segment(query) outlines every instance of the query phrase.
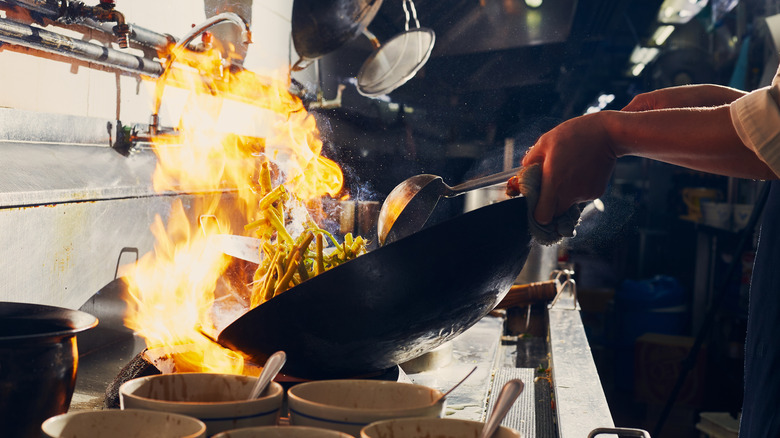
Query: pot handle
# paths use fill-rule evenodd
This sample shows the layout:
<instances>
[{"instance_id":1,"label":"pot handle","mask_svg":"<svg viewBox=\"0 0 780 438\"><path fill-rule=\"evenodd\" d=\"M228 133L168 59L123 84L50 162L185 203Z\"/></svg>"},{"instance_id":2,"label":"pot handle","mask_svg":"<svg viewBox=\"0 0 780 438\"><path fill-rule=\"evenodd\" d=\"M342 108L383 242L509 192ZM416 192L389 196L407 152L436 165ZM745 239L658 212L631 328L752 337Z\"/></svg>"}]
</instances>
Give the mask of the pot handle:
<instances>
[{"instance_id":1,"label":"pot handle","mask_svg":"<svg viewBox=\"0 0 780 438\"><path fill-rule=\"evenodd\" d=\"M598 435L605 434L617 434L622 437L651 438L650 434L646 431L642 429L631 428L615 427L610 428L597 428L593 430L588 434L588 438L592 438Z\"/></svg>"}]
</instances>

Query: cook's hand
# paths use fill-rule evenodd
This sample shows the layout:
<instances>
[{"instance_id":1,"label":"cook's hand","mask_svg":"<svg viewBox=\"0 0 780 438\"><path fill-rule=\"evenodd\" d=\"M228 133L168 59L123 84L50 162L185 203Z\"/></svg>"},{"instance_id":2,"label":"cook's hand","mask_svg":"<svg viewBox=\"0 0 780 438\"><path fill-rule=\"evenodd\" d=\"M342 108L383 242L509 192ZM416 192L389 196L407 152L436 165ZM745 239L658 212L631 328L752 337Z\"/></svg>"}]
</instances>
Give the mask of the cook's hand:
<instances>
[{"instance_id":1,"label":"cook's hand","mask_svg":"<svg viewBox=\"0 0 780 438\"><path fill-rule=\"evenodd\" d=\"M615 165L616 155L613 150L612 142L600 119L609 112L600 112L579 117L566 121L542 136L523 158L522 165L527 166L537 163L542 163L542 179L539 199L534 212L534 219L543 225L551 222L554 217L563 213L574 204L595 199L603 194Z\"/></svg>"},{"instance_id":2,"label":"cook's hand","mask_svg":"<svg viewBox=\"0 0 780 438\"><path fill-rule=\"evenodd\" d=\"M717 106L729 103L745 95L744 91L724 86L708 84L699 84L665 88L637 95L622 110L631 112L661 109L693 107L706 107Z\"/></svg>"}]
</instances>

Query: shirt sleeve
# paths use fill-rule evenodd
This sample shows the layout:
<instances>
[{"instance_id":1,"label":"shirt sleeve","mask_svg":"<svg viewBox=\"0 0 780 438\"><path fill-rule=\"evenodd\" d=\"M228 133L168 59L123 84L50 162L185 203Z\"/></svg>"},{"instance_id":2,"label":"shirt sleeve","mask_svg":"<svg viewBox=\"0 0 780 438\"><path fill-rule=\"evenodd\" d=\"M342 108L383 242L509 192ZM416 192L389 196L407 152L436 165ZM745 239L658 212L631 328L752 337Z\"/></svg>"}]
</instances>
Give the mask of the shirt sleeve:
<instances>
[{"instance_id":1,"label":"shirt sleeve","mask_svg":"<svg viewBox=\"0 0 780 438\"><path fill-rule=\"evenodd\" d=\"M751 149L769 166L776 175L780 176L780 98L780 69L771 85L754 91L738 99L731 104L730 109L732 122L741 140Z\"/></svg>"}]
</instances>

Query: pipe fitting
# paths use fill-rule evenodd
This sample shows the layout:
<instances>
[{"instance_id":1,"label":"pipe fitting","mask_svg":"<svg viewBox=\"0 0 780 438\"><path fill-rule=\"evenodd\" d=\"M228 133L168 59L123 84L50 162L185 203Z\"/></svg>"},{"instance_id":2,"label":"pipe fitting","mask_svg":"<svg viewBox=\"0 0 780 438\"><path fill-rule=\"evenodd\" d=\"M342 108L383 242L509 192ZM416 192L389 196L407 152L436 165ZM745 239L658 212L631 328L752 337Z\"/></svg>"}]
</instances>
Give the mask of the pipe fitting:
<instances>
[{"instance_id":1,"label":"pipe fitting","mask_svg":"<svg viewBox=\"0 0 780 438\"><path fill-rule=\"evenodd\" d=\"M125 18L123 14L115 9L116 4L114 0L100 0L99 4L95 6L88 6L79 1L63 1L62 6L62 11L58 20L70 23L81 22L85 20L90 19L100 22L113 22L117 23L113 30L120 48L125 49L129 47L129 42L132 32L132 28L125 22Z\"/></svg>"}]
</instances>

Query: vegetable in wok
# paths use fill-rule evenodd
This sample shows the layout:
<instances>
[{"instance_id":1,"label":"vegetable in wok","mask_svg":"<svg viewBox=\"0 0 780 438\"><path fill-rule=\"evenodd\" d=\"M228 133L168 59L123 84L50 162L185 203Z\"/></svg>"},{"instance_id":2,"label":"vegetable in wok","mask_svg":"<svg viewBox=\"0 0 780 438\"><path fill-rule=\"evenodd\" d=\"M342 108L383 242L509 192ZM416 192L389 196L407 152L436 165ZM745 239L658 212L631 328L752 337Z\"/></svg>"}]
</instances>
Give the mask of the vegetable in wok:
<instances>
[{"instance_id":1,"label":"vegetable in wok","mask_svg":"<svg viewBox=\"0 0 780 438\"><path fill-rule=\"evenodd\" d=\"M258 218L243 227L248 231L253 231L263 242L259 250L261 254L261 262L254 273L250 301L251 307L255 307L263 303L312 277L365 253L367 244L366 240L360 236L355 237L350 233L345 235L343 242L339 243L332 234L321 228L309 217L304 224L304 230L296 237L292 236L285 225L291 205L300 201L282 185L272 187L269 165L266 161L261 164L258 181L261 198L258 204ZM333 246L326 248L327 238Z\"/></svg>"}]
</instances>

